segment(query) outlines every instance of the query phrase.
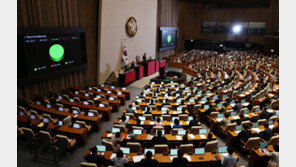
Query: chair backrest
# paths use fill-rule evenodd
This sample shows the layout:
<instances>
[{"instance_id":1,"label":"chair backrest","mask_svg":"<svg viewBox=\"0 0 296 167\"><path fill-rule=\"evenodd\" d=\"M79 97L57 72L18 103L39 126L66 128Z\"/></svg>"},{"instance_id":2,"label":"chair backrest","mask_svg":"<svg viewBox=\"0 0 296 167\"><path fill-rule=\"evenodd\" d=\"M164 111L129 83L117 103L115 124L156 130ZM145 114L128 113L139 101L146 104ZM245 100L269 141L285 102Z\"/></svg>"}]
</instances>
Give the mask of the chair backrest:
<instances>
[{"instance_id":1,"label":"chair backrest","mask_svg":"<svg viewBox=\"0 0 296 167\"><path fill-rule=\"evenodd\" d=\"M163 120L170 121L172 120L171 115L162 115L163 119Z\"/></svg>"},{"instance_id":2,"label":"chair backrest","mask_svg":"<svg viewBox=\"0 0 296 167\"><path fill-rule=\"evenodd\" d=\"M177 135L179 130L185 130L182 128L175 128L173 129L172 130L172 135Z\"/></svg>"},{"instance_id":3,"label":"chair backrest","mask_svg":"<svg viewBox=\"0 0 296 167\"><path fill-rule=\"evenodd\" d=\"M154 145L155 153L157 154L158 153L163 154L164 153L168 153L169 152L169 148L167 144L160 144L158 145Z\"/></svg>"},{"instance_id":4,"label":"chair backrest","mask_svg":"<svg viewBox=\"0 0 296 167\"><path fill-rule=\"evenodd\" d=\"M90 104L88 105L95 105L94 101L92 100L88 100L86 101Z\"/></svg>"},{"instance_id":5,"label":"chair backrest","mask_svg":"<svg viewBox=\"0 0 296 167\"><path fill-rule=\"evenodd\" d=\"M267 120L265 119L260 119L257 121L259 125L263 125L267 123Z\"/></svg>"},{"instance_id":6,"label":"chair backrest","mask_svg":"<svg viewBox=\"0 0 296 167\"><path fill-rule=\"evenodd\" d=\"M132 126L132 130L137 129L137 130L141 130L143 134L144 131L144 128L142 127L136 126Z\"/></svg>"},{"instance_id":7,"label":"chair backrest","mask_svg":"<svg viewBox=\"0 0 296 167\"><path fill-rule=\"evenodd\" d=\"M181 143L180 148L184 153L193 153L194 148L193 144L182 144Z\"/></svg>"},{"instance_id":8,"label":"chair backrest","mask_svg":"<svg viewBox=\"0 0 296 167\"><path fill-rule=\"evenodd\" d=\"M246 121L242 121L241 124L242 126L246 125L250 126L251 124L252 123L248 120Z\"/></svg>"},{"instance_id":9,"label":"chair backrest","mask_svg":"<svg viewBox=\"0 0 296 167\"><path fill-rule=\"evenodd\" d=\"M50 121L48 122L52 122L52 117L48 114L43 113L43 115L42 113L43 118L46 118Z\"/></svg>"},{"instance_id":10,"label":"chair backrest","mask_svg":"<svg viewBox=\"0 0 296 167\"><path fill-rule=\"evenodd\" d=\"M52 138L49 132L45 131L41 131L39 133L40 135L40 139L42 144L48 145L52 145Z\"/></svg>"},{"instance_id":11,"label":"chair backrest","mask_svg":"<svg viewBox=\"0 0 296 167\"><path fill-rule=\"evenodd\" d=\"M76 97L73 97L74 101L80 103L81 103L80 98Z\"/></svg>"},{"instance_id":12,"label":"chair backrest","mask_svg":"<svg viewBox=\"0 0 296 167\"><path fill-rule=\"evenodd\" d=\"M164 130L164 127L160 126L153 126L152 131L153 134L156 134L156 131L159 130Z\"/></svg>"},{"instance_id":13,"label":"chair backrest","mask_svg":"<svg viewBox=\"0 0 296 167\"><path fill-rule=\"evenodd\" d=\"M273 121L273 122L277 121L279 117L277 116L273 116L269 118L269 121Z\"/></svg>"},{"instance_id":14,"label":"chair backrest","mask_svg":"<svg viewBox=\"0 0 296 167\"><path fill-rule=\"evenodd\" d=\"M130 148L130 152L133 153L137 153L141 152L141 147L140 143L136 142L128 142L127 145L128 148Z\"/></svg>"},{"instance_id":15,"label":"chair backrest","mask_svg":"<svg viewBox=\"0 0 296 167\"><path fill-rule=\"evenodd\" d=\"M259 106L254 106L252 110L252 112L256 112L256 109L261 107Z\"/></svg>"},{"instance_id":16,"label":"chair backrest","mask_svg":"<svg viewBox=\"0 0 296 167\"><path fill-rule=\"evenodd\" d=\"M197 134L199 133L199 129L202 129L202 126L192 126L190 130L190 133Z\"/></svg>"},{"instance_id":17,"label":"chair backrest","mask_svg":"<svg viewBox=\"0 0 296 167\"><path fill-rule=\"evenodd\" d=\"M81 114L81 111L79 107L72 106L71 108L73 113L73 110L75 110L79 113L77 114Z\"/></svg>"},{"instance_id":18,"label":"chair backrest","mask_svg":"<svg viewBox=\"0 0 296 167\"><path fill-rule=\"evenodd\" d=\"M129 116L130 119L134 119L135 117L136 116L132 113L125 113L125 116Z\"/></svg>"},{"instance_id":19,"label":"chair backrest","mask_svg":"<svg viewBox=\"0 0 296 167\"><path fill-rule=\"evenodd\" d=\"M236 123L231 123L227 124L224 134L225 133L226 134L228 134L228 131L234 131L236 127Z\"/></svg>"},{"instance_id":20,"label":"chair backrest","mask_svg":"<svg viewBox=\"0 0 296 167\"><path fill-rule=\"evenodd\" d=\"M67 94L63 94L62 98L65 100L70 101L70 99L68 95Z\"/></svg>"},{"instance_id":21,"label":"chair backrest","mask_svg":"<svg viewBox=\"0 0 296 167\"><path fill-rule=\"evenodd\" d=\"M61 107L64 108L64 106L62 104L58 103L56 105L57 107Z\"/></svg>"},{"instance_id":22,"label":"chair backrest","mask_svg":"<svg viewBox=\"0 0 296 167\"><path fill-rule=\"evenodd\" d=\"M278 135L276 136L272 136L268 142L268 145L278 145L279 143L279 136Z\"/></svg>"},{"instance_id":23,"label":"chair backrest","mask_svg":"<svg viewBox=\"0 0 296 167\"><path fill-rule=\"evenodd\" d=\"M93 163L81 162L81 167L97 167L96 163Z\"/></svg>"},{"instance_id":24,"label":"chair backrest","mask_svg":"<svg viewBox=\"0 0 296 167\"><path fill-rule=\"evenodd\" d=\"M115 128L119 128L120 130L120 132L126 132L126 127L123 125L115 124L114 126Z\"/></svg>"},{"instance_id":25,"label":"chair backrest","mask_svg":"<svg viewBox=\"0 0 296 167\"><path fill-rule=\"evenodd\" d=\"M71 116L68 116L63 119L63 124L66 125L70 126L72 123L71 118L72 120Z\"/></svg>"},{"instance_id":26,"label":"chair backrest","mask_svg":"<svg viewBox=\"0 0 296 167\"><path fill-rule=\"evenodd\" d=\"M260 137L253 137L249 138L246 144L246 148L247 150L251 150L253 148L259 148L260 142Z\"/></svg>"},{"instance_id":27,"label":"chair backrest","mask_svg":"<svg viewBox=\"0 0 296 167\"><path fill-rule=\"evenodd\" d=\"M32 130L32 129L24 127L23 127L20 129L24 132L25 138L31 141L34 141L35 140L35 136L33 131Z\"/></svg>"},{"instance_id":28,"label":"chair backrest","mask_svg":"<svg viewBox=\"0 0 296 167\"><path fill-rule=\"evenodd\" d=\"M103 103L105 107L109 107L109 103L107 102L101 102L102 105Z\"/></svg>"},{"instance_id":29,"label":"chair backrest","mask_svg":"<svg viewBox=\"0 0 296 167\"><path fill-rule=\"evenodd\" d=\"M147 119L145 120L153 120L153 118L152 114L146 114L142 115Z\"/></svg>"},{"instance_id":30,"label":"chair backrest","mask_svg":"<svg viewBox=\"0 0 296 167\"><path fill-rule=\"evenodd\" d=\"M83 121L79 121L77 120L74 122L79 124L81 128L83 128L87 129L86 123Z\"/></svg>"},{"instance_id":31,"label":"chair backrest","mask_svg":"<svg viewBox=\"0 0 296 167\"><path fill-rule=\"evenodd\" d=\"M102 144L106 146L106 151L113 151L114 148L113 143L104 139L102 140Z\"/></svg>"},{"instance_id":32,"label":"chair backrest","mask_svg":"<svg viewBox=\"0 0 296 167\"><path fill-rule=\"evenodd\" d=\"M83 90L79 90L78 92L82 95L84 95L86 92Z\"/></svg>"},{"instance_id":33,"label":"chair backrest","mask_svg":"<svg viewBox=\"0 0 296 167\"><path fill-rule=\"evenodd\" d=\"M188 115L186 114L180 114L179 117L180 120L187 121L188 119Z\"/></svg>"},{"instance_id":34,"label":"chair backrest","mask_svg":"<svg viewBox=\"0 0 296 167\"><path fill-rule=\"evenodd\" d=\"M99 114L97 110L90 109L88 112L90 112L94 114L94 116L98 116Z\"/></svg>"},{"instance_id":35,"label":"chair backrest","mask_svg":"<svg viewBox=\"0 0 296 167\"><path fill-rule=\"evenodd\" d=\"M57 140L57 144L59 148L63 148L67 149L71 148L71 145L67 136L61 135L56 135Z\"/></svg>"},{"instance_id":36,"label":"chair backrest","mask_svg":"<svg viewBox=\"0 0 296 167\"><path fill-rule=\"evenodd\" d=\"M37 111L33 110L30 110L30 114L32 114L36 116L36 119L38 119L38 115Z\"/></svg>"},{"instance_id":37,"label":"chair backrest","mask_svg":"<svg viewBox=\"0 0 296 167\"><path fill-rule=\"evenodd\" d=\"M215 141L211 141L206 143L205 150L205 152L217 152L218 141L216 139Z\"/></svg>"},{"instance_id":38,"label":"chair backrest","mask_svg":"<svg viewBox=\"0 0 296 167\"><path fill-rule=\"evenodd\" d=\"M211 118L216 118L219 113L220 112L211 112L210 117Z\"/></svg>"}]
</instances>

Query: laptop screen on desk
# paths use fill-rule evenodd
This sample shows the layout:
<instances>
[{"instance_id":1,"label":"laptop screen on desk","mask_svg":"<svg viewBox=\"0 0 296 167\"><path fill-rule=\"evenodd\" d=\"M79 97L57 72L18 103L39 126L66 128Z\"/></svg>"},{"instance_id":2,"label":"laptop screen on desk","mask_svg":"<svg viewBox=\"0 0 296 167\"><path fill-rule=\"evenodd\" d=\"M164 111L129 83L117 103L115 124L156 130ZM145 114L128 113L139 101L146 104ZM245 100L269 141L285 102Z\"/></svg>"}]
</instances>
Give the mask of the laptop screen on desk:
<instances>
[{"instance_id":1,"label":"laptop screen on desk","mask_svg":"<svg viewBox=\"0 0 296 167\"><path fill-rule=\"evenodd\" d=\"M167 109L168 108L164 107L160 110L163 111L167 111Z\"/></svg>"},{"instance_id":2,"label":"laptop screen on desk","mask_svg":"<svg viewBox=\"0 0 296 167\"><path fill-rule=\"evenodd\" d=\"M177 155L177 153L178 149L170 149L170 155L172 156Z\"/></svg>"},{"instance_id":3,"label":"laptop screen on desk","mask_svg":"<svg viewBox=\"0 0 296 167\"><path fill-rule=\"evenodd\" d=\"M267 148L268 144L267 142L260 142L260 148Z\"/></svg>"},{"instance_id":4,"label":"laptop screen on desk","mask_svg":"<svg viewBox=\"0 0 296 167\"><path fill-rule=\"evenodd\" d=\"M99 106L100 107L104 108L105 106L105 105L100 103Z\"/></svg>"},{"instance_id":5,"label":"laptop screen on desk","mask_svg":"<svg viewBox=\"0 0 296 167\"><path fill-rule=\"evenodd\" d=\"M97 95L96 98L99 99L102 97L99 95Z\"/></svg>"},{"instance_id":6,"label":"laptop screen on desk","mask_svg":"<svg viewBox=\"0 0 296 167\"><path fill-rule=\"evenodd\" d=\"M259 112L260 110L259 106L258 108L255 109L256 112Z\"/></svg>"},{"instance_id":7,"label":"laptop screen on desk","mask_svg":"<svg viewBox=\"0 0 296 167\"><path fill-rule=\"evenodd\" d=\"M249 114L249 110L247 108L244 112L244 114Z\"/></svg>"},{"instance_id":8,"label":"laptop screen on desk","mask_svg":"<svg viewBox=\"0 0 296 167\"><path fill-rule=\"evenodd\" d=\"M49 123L49 119L47 118L43 118L43 122L45 123Z\"/></svg>"},{"instance_id":9,"label":"laptop screen on desk","mask_svg":"<svg viewBox=\"0 0 296 167\"><path fill-rule=\"evenodd\" d=\"M194 99L190 99L189 102L194 102Z\"/></svg>"},{"instance_id":10,"label":"laptop screen on desk","mask_svg":"<svg viewBox=\"0 0 296 167\"><path fill-rule=\"evenodd\" d=\"M58 109L59 111L63 111L65 110L61 107L59 107Z\"/></svg>"},{"instance_id":11,"label":"laptop screen on desk","mask_svg":"<svg viewBox=\"0 0 296 167\"><path fill-rule=\"evenodd\" d=\"M178 130L178 135L185 135L186 134L186 130Z\"/></svg>"},{"instance_id":12,"label":"laptop screen on desk","mask_svg":"<svg viewBox=\"0 0 296 167\"><path fill-rule=\"evenodd\" d=\"M109 94L113 93L109 90L106 92Z\"/></svg>"},{"instance_id":13,"label":"laptop screen on desk","mask_svg":"<svg viewBox=\"0 0 296 167\"><path fill-rule=\"evenodd\" d=\"M182 111L182 107L177 107L177 111Z\"/></svg>"},{"instance_id":14,"label":"laptop screen on desk","mask_svg":"<svg viewBox=\"0 0 296 167\"><path fill-rule=\"evenodd\" d=\"M36 119L36 116L32 114L31 116L30 114L30 119Z\"/></svg>"},{"instance_id":15,"label":"laptop screen on desk","mask_svg":"<svg viewBox=\"0 0 296 167\"><path fill-rule=\"evenodd\" d=\"M80 124L76 123L74 123L73 126L73 128L80 129Z\"/></svg>"},{"instance_id":16,"label":"laptop screen on desk","mask_svg":"<svg viewBox=\"0 0 296 167\"><path fill-rule=\"evenodd\" d=\"M21 110L19 113L20 116L24 116L24 114Z\"/></svg>"},{"instance_id":17,"label":"laptop screen on desk","mask_svg":"<svg viewBox=\"0 0 296 167\"><path fill-rule=\"evenodd\" d=\"M258 128L259 126L259 124L257 122L252 124L252 128Z\"/></svg>"},{"instance_id":18,"label":"laptop screen on desk","mask_svg":"<svg viewBox=\"0 0 296 167\"><path fill-rule=\"evenodd\" d=\"M218 99L218 96L214 96L213 99L214 100Z\"/></svg>"},{"instance_id":19,"label":"laptop screen on desk","mask_svg":"<svg viewBox=\"0 0 296 167\"><path fill-rule=\"evenodd\" d=\"M104 152L106 151L106 146L102 145L96 145L97 149L97 151Z\"/></svg>"},{"instance_id":20,"label":"laptop screen on desk","mask_svg":"<svg viewBox=\"0 0 296 167\"><path fill-rule=\"evenodd\" d=\"M153 152L152 153L152 155L155 155L155 150L153 149L144 149L144 154L145 154L149 151Z\"/></svg>"},{"instance_id":21,"label":"laptop screen on desk","mask_svg":"<svg viewBox=\"0 0 296 167\"><path fill-rule=\"evenodd\" d=\"M137 108L136 107L132 107L132 110L136 110Z\"/></svg>"},{"instance_id":22,"label":"laptop screen on desk","mask_svg":"<svg viewBox=\"0 0 296 167\"><path fill-rule=\"evenodd\" d=\"M58 122L58 126L63 126L63 121L59 120Z\"/></svg>"},{"instance_id":23,"label":"laptop screen on desk","mask_svg":"<svg viewBox=\"0 0 296 167\"><path fill-rule=\"evenodd\" d=\"M222 114L218 114L217 117L219 118L223 118L224 115Z\"/></svg>"},{"instance_id":24,"label":"laptop screen on desk","mask_svg":"<svg viewBox=\"0 0 296 167\"><path fill-rule=\"evenodd\" d=\"M238 114L235 112L231 112L231 116L236 116Z\"/></svg>"},{"instance_id":25,"label":"laptop screen on desk","mask_svg":"<svg viewBox=\"0 0 296 167\"><path fill-rule=\"evenodd\" d=\"M139 118L141 121L145 121L146 119L147 118L143 116L139 116Z\"/></svg>"},{"instance_id":26,"label":"laptop screen on desk","mask_svg":"<svg viewBox=\"0 0 296 167\"><path fill-rule=\"evenodd\" d=\"M246 101L245 100L241 100L241 103L245 103Z\"/></svg>"},{"instance_id":27,"label":"laptop screen on desk","mask_svg":"<svg viewBox=\"0 0 296 167\"><path fill-rule=\"evenodd\" d=\"M236 125L236 131L241 131L242 130L242 126L240 125Z\"/></svg>"},{"instance_id":28,"label":"laptop screen on desk","mask_svg":"<svg viewBox=\"0 0 296 167\"><path fill-rule=\"evenodd\" d=\"M206 98L202 98L202 101L206 101L207 99Z\"/></svg>"},{"instance_id":29,"label":"laptop screen on desk","mask_svg":"<svg viewBox=\"0 0 296 167\"><path fill-rule=\"evenodd\" d=\"M74 99L69 99L69 101L73 103L74 101Z\"/></svg>"},{"instance_id":30,"label":"laptop screen on desk","mask_svg":"<svg viewBox=\"0 0 296 167\"><path fill-rule=\"evenodd\" d=\"M204 105L204 109L208 109L209 107L209 105Z\"/></svg>"},{"instance_id":31,"label":"laptop screen on desk","mask_svg":"<svg viewBox=\"0 0 296 167\"><path fill-rule=\"evenodd\" d=\"M142 134L142 130L138 129L134 129L133 132L133 134L137 135L141 135Z\"/></svg>"},{"instance_id":32,"label":"laptop screen on desk","mask_svg":"<svg viewBox=\"0 0 296 167\"><path fill-rule=\"evenodd\" d=\"M207 133L207 129L199 129L199 134L206 134Z\"/></svg>"},{"instance_id":33,"label":"laptop screen on desk","mask_svg":"<svg viewBox=\"0 0 296 167\"><path fill-rule=\"evenodd\" d=\"M226 99L227 97L227 95L223 95L223 99Z\"/></svg>"},{"instance_id":34,"label":"laptop screen on desk","mask_svg":"<svg viewBox=\"0 0 296 167\"><path fill-rule=\"evenodd\" d=\"M222 103L218 103L217 107L220 107L218 108L222 107Z\"/></svg>"},{"instance_id":35,"label":"laptop screen on desk","mask_svg":"<svg viewBox=\"0 0 296 167\"><path fill-rule=\"evenodd\" d=\"M90 112L88 112L88 116L93 117L94 117L94 113Z\"/></svg>"},{"instance_id":36,"label":"laptop screen on desk","mask_svg":"<svg viewBox=\"0 0 296 167\"><path fill-rule=\"evenodd\" d=\"M120 151L121 149L123 153L126 154L130 154L130 148L124 147L120 147Z\"/></svg>"},{"instance_id":37,"label":"laptop screen on desk","mask_svg":"<svg viewBox=\"0 0 296 167\"><path fill-rule=\"evenodd\" d=\"M115 89L115 86L111 86L111 89Z\"/></svg>"},{"instance_id":38,"label":"laptop screen on desk","mask_svg":"<svg viewBox=\"0 0 296 167\"><path fill-rule=\"evenodd\" d=\"M201 155L205 154L205 148L195 148L195 154L197 155Z\"/></svg>"},{"instance_id":39,"label":"laptop screen on desk","mask_svg":"<svg viewBox=\"0 0 296 167\"><path fill-rule=\"evenodd\" d=\"M116 133L121 131L120 130L119 128L112 128L112 133Z\"/></svg>"},{"instance_id":40,"label":"laptop screen on desk","mask_svg":"<svg viewBox=\"0 0 296 167\"><path fill-rule=\"evenodd\" d=\"M84 105L88 105L90 104L86 101L84 101L83 103Z\"/></svg>"},{"instance_id":41,"label":"laptop screen on desk","mask_svg":"<svg viewBox=\"0 0 296 167\"><path fill-rule=\"evenodd\" d=\"M78 110L74 110L76 109L72 110L73 115L74 114L78 114Z\"/></svg>"},{"instance_id":42,"label":"laptop screen on desk","mask_svg":"<svg viewBox=\"0 0 296 167\"><path fill-rule=\"evenodd\" d=\"M212 91L207 91L206 94L210 94L211 92Z\"/></svg>"},{"instance_id":43,"label":"laptop screen on desk","mask_svg":"<svg viewBox=\"0 0 296 167\"><path fill-rule=\"evenodd\" d=\"M227 147L226 146L224 147L219 147L218 150L219 153L227 153L228 151L227 152Z\"/></svg>"}]
</instances>

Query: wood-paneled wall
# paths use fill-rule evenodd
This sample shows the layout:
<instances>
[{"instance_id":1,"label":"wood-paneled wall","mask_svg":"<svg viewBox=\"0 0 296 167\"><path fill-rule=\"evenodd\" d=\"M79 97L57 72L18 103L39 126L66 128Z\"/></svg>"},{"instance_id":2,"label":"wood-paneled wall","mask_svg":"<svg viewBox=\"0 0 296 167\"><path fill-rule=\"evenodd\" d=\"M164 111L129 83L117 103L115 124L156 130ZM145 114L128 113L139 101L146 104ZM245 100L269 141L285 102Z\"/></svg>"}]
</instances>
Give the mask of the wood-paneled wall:
<instances>
[{"instance_id":1,"label":"wood-paneled wall","mask_svg":"<svg viewBox=\"0 0 296 167\"><path fill-rule=\"evenodd\" d=\"M31 98L34 94L43 95L48 95L49 91L57 92L70 86L77 86L82 87L97 82L97 49L98 27L98 0L18 0L17 12L17 26L20 27L84 27L86 32L86 42L88 61L88 68L83 71L67 74L53 79L36 82L34 84L18 87L18 97L22 97Z\"/></svg>"},{"instance_id":2,"label":"wood-paneled wall","mask_svg":"<svg viewBox=\"0 0 296 167\"><path fill-rule=\"evenodd\" d=\"M270 6L265 8L235 8L213 9L211 8L207 9L203 9L201 3L187 2L179 1L178 10L179 10L178 25L179 30L178 45L178 50L184 49L184 41L191 39L201 39L222 41L227 40L228 35L226 34L205 33L201 33L201 27L202 21L227 21L250 22L254 21L263 22L267 22L266 34L271 35L275 31L279 29L279 0L271 0ZM234 38L235 41L242 41L258 43L264 43L264 36L248 35L235 35Z\"/></svg>"},{"instance_id":3,"label":"wood-paneled wall","mask_svg":"<svg viewBox=\"0 0 296 167\"><path fill-rule=\"evenodd\" d=\"M177 27L178 11L178 0L158 0L157 20L157 28L160 27ZM158 48L157 48L156 53L156 57L161 59L170 55L174 54L175 50L170 50L162 52L158 52ZM158 28L157 30L157 45L158 47Z\"/></svg>"}]
</instances>

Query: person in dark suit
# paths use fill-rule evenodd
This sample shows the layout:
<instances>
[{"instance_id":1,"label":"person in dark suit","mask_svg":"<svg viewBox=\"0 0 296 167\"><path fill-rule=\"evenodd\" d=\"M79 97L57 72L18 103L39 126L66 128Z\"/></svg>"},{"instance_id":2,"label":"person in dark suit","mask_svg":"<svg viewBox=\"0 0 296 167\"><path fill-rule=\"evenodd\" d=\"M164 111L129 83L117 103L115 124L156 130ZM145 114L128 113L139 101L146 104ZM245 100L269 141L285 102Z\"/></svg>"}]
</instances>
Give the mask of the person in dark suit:
<instances>
[{"instance_id":1,"label":"person in dark suit","mask_svg":"<svg viewBox=\"0 0 296 167\"><path fill-rule=\"evenodd\" d=\"M189 123L189 128L190 130L192 126L198 126L199 124L199 123L196 118L196 116L194 113L193 118Z\"/></svg>"},{"instance_id":2,"label":"person in dark suit","mask_svg":"<svg viewBox=\"0 0 296 167\"><path fill-rule=\"evenodd\" d=\"M128 108L126 109L126 113L130 113L137 114L134 112L136 111L132 109L132 105L130 104Z\"/></svg>"},{"instance_id":3,"label":"person in dark suit","mask_svg":"<svg viewBox=\"0 0 296 167\"><path fill-rule=\"evenodd\" d=\"M83 158L89 163L96 163L98 167L104 165L105 167L106 163L105 165L105 159L103 155L98 155L97 152L97 147L94 147L90 148L91 153L89 154L85 157Z\"/></svg>"},{"instance_id":4,"label":"person in dark suit","mask_svg":"<svg viewBox=\"0 0 296 167\"><path fill-rule=\"evenodd\" d=\"M183 158L184 153L183 151L179 149L178 152L178 157L174 158L171 165L173 167L186 167L187 163L188 165L188 160L185 158Z\"/></svg>"},{"instance_id":5,"label":"person in dark suit","mask_svg":"<svg viewBox=\"0 0 296 167\"><path fill-rule=\"evenodd\" d=\"M235 112L239 113L242 108L242 107L241 103L237 100L234 102L236 103L234 107L233 108L234 112Z\"/></svg>"},{"instance_id":6,"label":"person in dark suit","mask_svg":"<svg viewBox=\"0 0 296 167\"><path fill-rule=\"evenodd\" d=\"M167 144L167 139L166 138L162 136L162 131L160 130L157 131L157 136L154 136L151 141L152 146L156 145L157 144Z\"/></svg>"},{"instance_id":7,"label":"person in dark suit","mask_svg":"<svg viewBox=\"0 0 296 167\"><path fill-rule=\"evenodd\" d=\"M242 140L245 144L248 140L252 135L252 133L249 129L250 127L246 124L243 125L243 129L238 135L238 140Z\"/></svg>"},{"instance_id":8,"label":"person in dark suit","mask_svg":"<svg viewBox=\"0 0 296 167\"><path fill-rule=\"evenodd\" d=\"M270 117L268 112L267 112L265 107L264 106L261 113L259 113L259 119L264 119L269 120Z\"/></svg>"},{"instance_id":9,"label":"person in dark suit","mask_svg":"<svg viewBox=\"0 0 296 167\"><path fill-rule=\"evenodd\" d=\"M145 63L146 61L146 54L145 52L142 58Z\"/></svg>"},{"instance_id":10,"label":"person in dark suit","mask_svg":"<svg viewBox=\"0 0 296 167\"><path fill-rule=\"evenodd\" d=\"M135 64L133 60L131 64L131 69L134 69L135 68Z\"/></svg>"},{"instance_id":11,"label":"person in dark suit","mask_svg":"<svg viewBox=\"0 0 296 167\"><path fill-rule=\"evenodd\" d=\"M146 155L146 159L142 159L137 165L139 167L153 167L157 166L159 162L157 160L153 159L152 158L152 153L151 151L147 151Z\"/></svg>"},{"instance_id":12,"label":"person in dark suit","mask_svg":"<svg viewBox=\"0 0 296 167\"><path fill-rule=\"evenodd\" d=\"M210 104L209 107L205 112L206 115L210 115L212 113L210 112L215 112L216 110L212 104Z\"/></svg>"},{"instance_id":13,"label":"person in dark suit","mask_svg":"<svg viewBox=\"0 0 296 167\"><path fill-rule=\"evenodd\" d=\"M265 125L264 123L265 130L259 133L260 137L266 141L269 141L272 136L273 136L273 132L271 128L270 130L268 123L266 123Z\"/></svg>"}]
</instances>

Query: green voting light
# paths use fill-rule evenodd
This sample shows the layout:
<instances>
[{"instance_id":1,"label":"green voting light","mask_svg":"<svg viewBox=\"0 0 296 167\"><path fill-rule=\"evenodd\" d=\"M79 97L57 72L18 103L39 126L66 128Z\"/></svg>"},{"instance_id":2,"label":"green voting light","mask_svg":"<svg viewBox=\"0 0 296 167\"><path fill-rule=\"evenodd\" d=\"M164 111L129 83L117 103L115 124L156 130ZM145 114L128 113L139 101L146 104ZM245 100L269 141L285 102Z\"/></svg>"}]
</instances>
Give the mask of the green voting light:
<instances>
[{"instance_id":1,"label":"green voting light","mask_svg":"<svg viewBox=\"0 0 296 167\"><path fill-rule=\"evenodd\" d=\"M51 46L49 50L49 54L51 59L56 62L57 62L63 59L64 57L64 48L59 44L55 44Z\"/></svg>"},{"instance_id":2,"label":"green voting light","mask_svg":"<svg viewBox=\"0 0 296 167\"><path fill-rule=\"evenodd\" d=\"M171 35L168 35L167 38L167 42L170 43L171 43L171 39L172 39Z\"/></svg>"}]
</instances>

